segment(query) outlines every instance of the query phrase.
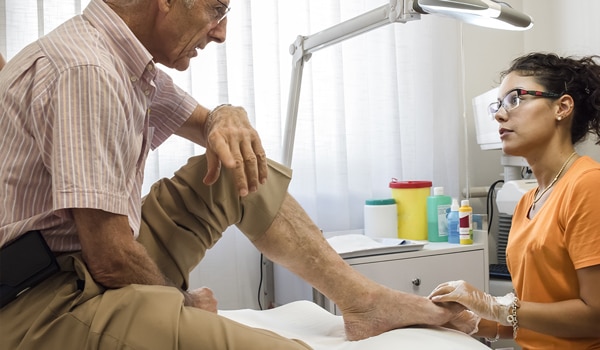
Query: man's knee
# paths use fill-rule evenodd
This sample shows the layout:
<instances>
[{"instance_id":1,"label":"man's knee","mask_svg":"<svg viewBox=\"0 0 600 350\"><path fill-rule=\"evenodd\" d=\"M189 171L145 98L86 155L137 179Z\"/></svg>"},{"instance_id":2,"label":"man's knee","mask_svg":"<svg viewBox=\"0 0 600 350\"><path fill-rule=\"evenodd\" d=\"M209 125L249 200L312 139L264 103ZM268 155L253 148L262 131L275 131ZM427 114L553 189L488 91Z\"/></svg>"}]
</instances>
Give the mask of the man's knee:
<instances>
[{"instance_id":1,"label":"man's knee","mask_svg":"<svg viewBox=\"0 0 600 350\"><path fill-rule=\"evenodd\" d=\"M252 241L263 234L268 228L278 212L287 194L287 189L291 180L291 169L269 159L268 166L268 179L266 183L259 186L259 190L244 197L239 197L238 191L235 185L232 170L225 168L221 169L221 175L215 184L208 186L201 181L207 170L206 157L202 155L190 158L187 164L180 168L171 180L161 180L166 189L159 198L159 202L165 200L166 205L174 207L170 216L175 220L185 220L186 215L192 213L196 218L200 218L202 222L210 224L211 228L222 233L228 226L236 224Z\"/></svg>"},{"instance_id":2,"label":"man's knee","mask_svg":"<svg viewBox=\"0 0 600 350\"><path fill-rule=\"evenodd\" d=\"M292 173L290 169L280 164L273 161L269 161L269 170L267 182L259 187L258 191L250 194L242 199L243 212L244 214L241 220L237 225L240 230L252 241L254 241L262 236L268 229L279 212L284 201L288 195L288 188L291 178Z\"/></svg>"}]
</instances>

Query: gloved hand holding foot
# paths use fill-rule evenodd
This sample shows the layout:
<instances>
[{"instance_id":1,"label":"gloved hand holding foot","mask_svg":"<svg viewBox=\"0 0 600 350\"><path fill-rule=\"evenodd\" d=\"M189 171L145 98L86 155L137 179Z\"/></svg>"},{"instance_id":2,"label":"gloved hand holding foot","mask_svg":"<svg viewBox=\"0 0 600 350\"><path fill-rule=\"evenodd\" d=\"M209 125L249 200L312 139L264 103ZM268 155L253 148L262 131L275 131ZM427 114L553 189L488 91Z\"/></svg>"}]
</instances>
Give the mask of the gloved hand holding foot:
<instances>
[{"instance_id":1,"label":"gloved hand holding foot","mask_svg":"<svg viewBox=\"0 0 600 350\"><path fill-rule=\"evenodd\" d=\"M464 310L446 324L443 326L445 327L457 330L465 333L469 335L472 335L478 332L479 328L479 322L481 321L481 317L469 310Z\"/></svg>"},{"instance_id":2,"label":"gloved hand holding foot","mask_svg":"<svg viewBox=\"0 0 600 350\"><path fill-rule=\"evenodd\" d=\"M498 322L503 325L508 326L511 324L506 318L510 313L511 306L515 297L513 292L501 297L495 297L480 290L464 281L460 280L447 282L439 285L433 290L429 297L433 302L457 302L481 317L490 320Z\"/></svg>"}]
</instances>

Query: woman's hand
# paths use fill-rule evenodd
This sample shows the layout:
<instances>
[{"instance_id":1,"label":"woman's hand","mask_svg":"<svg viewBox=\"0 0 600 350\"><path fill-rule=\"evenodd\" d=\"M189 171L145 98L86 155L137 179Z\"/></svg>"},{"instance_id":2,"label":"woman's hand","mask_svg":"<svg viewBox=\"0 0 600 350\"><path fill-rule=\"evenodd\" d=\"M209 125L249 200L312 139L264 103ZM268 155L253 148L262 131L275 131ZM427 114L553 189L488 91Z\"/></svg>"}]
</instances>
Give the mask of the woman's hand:
<instances>
[{"instance_id":1,"label":"woman's hand","mask_svg":"<svg viewBox=\"0 0 600 350\"><path fill-rule=\"evenodd\" d=\"M510 293L503 297L495 297L481 291L464 281L451 281L439 285L428 297L435 302L454 302L459 303L479 316L486 319L498 322L506 326L510 325L507 319L511 305L514 299L514 295Z\"/></svg>"},{"instance_id":2,"label":"woman's hand","mask_svg":"<svg viewBox=\"0 0 600 350\"><path fill-rule=\"evenodd\" d=\"M464 310L446 324L443 326L445 327L457 330L465 333L469 335L475 334L480 329L478 328L481 317L469 310Z\"/></svg>"}]
</instances>

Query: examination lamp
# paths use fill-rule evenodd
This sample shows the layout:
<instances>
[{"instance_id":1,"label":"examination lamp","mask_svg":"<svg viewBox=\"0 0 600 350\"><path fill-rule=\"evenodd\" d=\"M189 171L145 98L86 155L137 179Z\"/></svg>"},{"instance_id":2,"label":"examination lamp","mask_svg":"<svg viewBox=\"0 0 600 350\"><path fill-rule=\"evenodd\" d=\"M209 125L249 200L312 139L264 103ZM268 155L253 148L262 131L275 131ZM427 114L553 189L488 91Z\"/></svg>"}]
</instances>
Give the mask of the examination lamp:
<instances>
[{"instance_id":1,"label":"examination lamp","mask_svg":"<svg viewBox=\"0 0 600 350\"><path fill-rule=\"evenodd\" d=\"M489 0L389 0L389 4L380 7L316 33L308 36L298 36L296 40L290 47L290 52L293 56L293 66L288 103L286 126L283 143L282 163L290 167L293 149L299 101L299 97L304 63L310 59L312 53L326 47L388 24L397 22L404 23L414 20L419 20L422 14L437 14L454 18L467 23L492 28L507 30L527 30L533 26L533 21L531 17L513 9L506 3Z\"/></svg>"}]
</instances>

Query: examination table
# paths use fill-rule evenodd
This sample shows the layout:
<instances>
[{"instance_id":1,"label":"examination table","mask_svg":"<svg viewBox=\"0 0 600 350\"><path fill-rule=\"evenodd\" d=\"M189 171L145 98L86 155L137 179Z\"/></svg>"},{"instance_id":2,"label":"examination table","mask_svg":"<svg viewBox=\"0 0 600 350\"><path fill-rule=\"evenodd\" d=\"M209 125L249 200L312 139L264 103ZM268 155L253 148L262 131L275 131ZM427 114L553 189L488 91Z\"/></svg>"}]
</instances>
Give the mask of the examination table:
<instances>
[{"instance_id":1,"label":"examination table","mask_svg":"<svg viewBox=\"0 0 600 350\"><path fill-rule=\"evenodd\" d=\"M335 316L311 301L296 301L275 308L261 311L248 309L237 310L219 311L220 315L249 326L269 330L289 338L299 339L305 342L317 350L373 350L410 349L427 350L434 349L449 350L490 349L475 339L461 332L439 327L410 327L389 331L378 336L359 341L346 341L342 316Z\"/></svg>"}]
</instances>

